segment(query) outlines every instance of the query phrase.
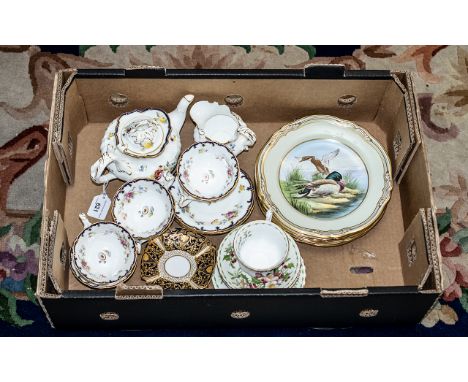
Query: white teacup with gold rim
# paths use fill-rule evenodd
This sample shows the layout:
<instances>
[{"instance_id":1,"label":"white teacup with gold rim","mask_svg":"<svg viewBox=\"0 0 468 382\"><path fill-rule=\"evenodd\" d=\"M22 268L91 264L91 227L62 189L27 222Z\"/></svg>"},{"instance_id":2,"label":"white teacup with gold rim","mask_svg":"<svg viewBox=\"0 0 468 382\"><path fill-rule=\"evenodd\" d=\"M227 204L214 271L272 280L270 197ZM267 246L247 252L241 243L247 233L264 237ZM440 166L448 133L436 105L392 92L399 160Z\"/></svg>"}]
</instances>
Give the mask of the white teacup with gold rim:
<instances>
[{"instance_id":1,"label":"white teacup with gold rim","mask_svg":"<svg viewBox=\"0 0 468 382\"><path fill-rule=\"evenodd\" d=\"M101 289L106 288L111 288L131 277L135 269L137 256L141 249L140 244L133 239L129 232L122 227L112 222L99 222L92 224L83 213L79 215L85 229L78 235L73 244L71 252L71 269L76 278L82 283L88 287Z\"/></svg>"},{"instance_id":2,"label":"white teacup with gold rim","mask_svg":"<svg viewBox=\"0 0 468 382\"><path fill-rule=\"evenodd\" d=\"M179 183L184 193L177 202L182 207L194 200L200 200L210 202L220 199L229 194L236 186L238 182L240 174L239 164L235 155L223 145L213 142L200 142L192 145L181 156L177 169L177 175Z\"/></svg>"},{"instance_id":3,"label":"white teacup with gold rim","mask_svg":"<svg viewBox=\"0 0 468 382\"><path fill-rule=\"evenodd\" d=\"M173 221L174 215L173 199L169 192L157 181L150 179L136 179L123 184L117 191L113 199L112 215L115 222L129 231L132 236L139 240L146 240L150 237L161 233L167 229Z\"/></svg>"},{"instance_id":4,"label":"white teacup with gold rim","mask_svg":"<svg viewBox=\"0 0 468 382\"><path fill-rule=\"evenodd\" d=\"M287 257L289 250L289 241L284 231L275 224L271 222L272 215L271 210L267 212L266 220L259 220L250 222L240 227L236 233L233 242L233 247L235 255L242 270L251 275L263 275L281 266Z\"/></svg>"}]
</instances>

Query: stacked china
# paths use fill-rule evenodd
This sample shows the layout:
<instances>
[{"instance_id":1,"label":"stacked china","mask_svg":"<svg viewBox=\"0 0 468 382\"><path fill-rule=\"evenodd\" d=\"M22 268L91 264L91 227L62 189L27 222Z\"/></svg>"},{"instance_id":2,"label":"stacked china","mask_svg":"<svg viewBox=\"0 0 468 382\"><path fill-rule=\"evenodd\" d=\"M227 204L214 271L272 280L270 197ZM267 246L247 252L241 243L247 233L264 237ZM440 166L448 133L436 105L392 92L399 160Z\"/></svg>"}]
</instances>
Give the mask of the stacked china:
<instances>
[{"instance_id":1,"label":"stacked china","mask_svg":"<svg viewBox=\"0 0 468 382\"><path fill-rule=\"evenodd\" d=\"M300 255L297 245L293 239L279 227L271 221L272 213L268 210L266 220L259 220L250 222L231 232L225 237L218 250L217 266L213 276L213 286L217 289L224 289L229 288L234 289L249 288L253 289L264 288L304 288L306 274L303 260Z\"/></svg>"}]
</instances>

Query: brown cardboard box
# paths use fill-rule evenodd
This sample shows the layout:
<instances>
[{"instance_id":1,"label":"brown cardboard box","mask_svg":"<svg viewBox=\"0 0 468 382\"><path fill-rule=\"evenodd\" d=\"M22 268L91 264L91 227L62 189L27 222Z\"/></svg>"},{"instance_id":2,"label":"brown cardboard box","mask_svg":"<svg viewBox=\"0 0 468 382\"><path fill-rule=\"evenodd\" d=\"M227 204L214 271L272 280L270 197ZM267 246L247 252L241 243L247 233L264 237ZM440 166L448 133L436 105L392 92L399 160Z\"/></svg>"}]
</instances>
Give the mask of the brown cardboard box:
<instances>
[{"instance_id":1,"label":"brown cardboard box","mask_svg":"<svg viewBox=\"0 0 468 382\"><path fill-rule=\"evenodd\" d=\"M48 157L45 169L45 188L40 269L37 295L52 324L62 327L110 327L129 328L177 325L300 325L325 326L418 321L426 313L441 292L441 278L437 231L427 161L420 135L419 118L410 74L379 71L346 71L340 66L320 66L297 70L267 71L190 71L143 68L131 70L69 70L58 73L54 89ZM146 287L140 278L139 267L124 287L106 291L91 290L78 282L69 270L68 249L73 240L82 229L78 214L87 211L92 198L101 192L101 187L92 183L89 173L91 164L100 156L99 145L107 124L122 113L138 108L156 107L171 111L182 96L190 93L195 95L195 101L204 99L224 103L227 95L240 95L243 103L234 109L257 135L257 143L251 150L239 156L240 165L253 179L256 155L273 133L287 123L311 114L328 114L354 121L368 130L386 149L391 159L395 182L391 199L382 220L365 236L343 246L327 248L299 244L307 274L305 289L260 291L240 290L163 291ZM193 122L187 117L181 135L183 149L193 142ZM350 269L364 266L373 268L373 273L359 274ZM107 192L112 195L122 182L112 181ZM257 204L249 220L263 218ZM218 245L224 235L209 237ZM278 303L285 309L278 312Z\"/></svg>"}]
</instances>

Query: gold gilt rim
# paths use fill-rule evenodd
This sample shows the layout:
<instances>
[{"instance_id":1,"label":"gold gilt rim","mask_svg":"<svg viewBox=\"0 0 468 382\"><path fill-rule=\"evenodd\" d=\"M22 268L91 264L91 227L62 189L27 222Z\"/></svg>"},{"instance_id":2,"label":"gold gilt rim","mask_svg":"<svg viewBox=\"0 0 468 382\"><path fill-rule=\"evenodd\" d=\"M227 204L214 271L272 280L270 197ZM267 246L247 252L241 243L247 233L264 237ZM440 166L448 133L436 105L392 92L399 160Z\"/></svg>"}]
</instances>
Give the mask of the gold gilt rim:
<instances>
[{"instance_id":1,"label":"gold gilt rim","mask_svg":"<svg viewBox=\"0 0 468 382\"><path fill-rule=\"evenodd\" d=\"M201 142L196 142L191 145L180 154L178 162L176 168L176 176L183 191L192 198L196 200L204 201L209 202L214 202L227 196L232 193L237 186L239 181L241 171L239 162L237 157L233 153L233 152L223 145L213 141L205 141ZM214 146L218 146L222 147L227 150L227 151L235 161L236 166L237 170L237 176L235 181L229 190L223 195L210 198L201 197L201 196L194 194L187 189L184 183L180 178L180 166L182 161L182 157L190 150L199 145L209 144Z\"/></svg>"},{"instance_id":2,"label":"gold gilt rim","mask_svg":"<svg viewBox=\"0 0 468 382\"><path fill-rule=\"evenodd\" d=\"M255 184L247 173L246 171L240 170L240 173L244 174L251 186L252 190L252 201L244 217L234 224L224 229L218 230L201 230L187 224L176 214L174 218L177 223L182 227L190 231L194 232L198 234L213 235L219 235L227 233L235 229L247 221L250 217L253 211L255 205L254 201L256 197L256 189ZM241 176L240 174L239 180Z\"/></svg>"},{"instance_id":3,"label":"gold gilt rim","mask_svg":"<svg viewBox=\"0 0 468 382\"><path fill-rule=\"evenodd\" d=\"M327 115L313 115L295 121L284 126L272 135L260 151L256 159L255 176L255 181L257 192L257 198L260 208L264 212L271 209L273 212L273 220L298 241L317 246L338 246L349 242L364 235L368 232L376 225L383 215L387 205L391 197L391 192L393 188L391 164L387 153L380 143L368 132L363 128L356 124L350 121ZM382 196L377 204L375 213L366 219L365 223L351 229L345 230L342 229L340 233L323 233L323 231L301 227L292 223L282 215L280 211L272 201L267 191L264 172L264 163L268 154L281 138L285 136L290 132L299 129L306 123L323 119L329 119L353 128L365 138L380 153L384 167L384 187L382 190Z\"/></svg>"},{"instance_id":4,"label":"gold gilt rim","mask_svg":"<svg viewBox=\"0 0 468 382\"><path fill-rule=\"evenodd\" d=\"M126 182L119 187L112 198L111 213L112 218L113 222L121 226L118 222L116 217L114 213L115 204L117 196L129 184L144 180L144 181L148 181L156 184L164 191L165 191L169 198L171 205L171 213L168 222L161 229L156 232L144 237L139 236L135 235L131 235L134 239L139 240L146 240L154 236L159 235L164 232L170 227L174 220L175 216L174 200L170 192L156 180L149 178L136 178Z\"/></svg>"},{"instance_id":5,"label":"gold gilt rim","mask_svg":"<svg viewBox=\"0 0 468 382\"><path fill-rule=\"evenodd\" d=\"M123 113L117 117L116 125L114 130L114 134L116 142L116 146L118 149L119 143L118 134L118 130L120 125L120 121L122 117L135 113L143 113L149 111L159 111L163 113L167 119L168 123L168 131L165 139L163 143L158 148L160 147L159 151L155 154L137 155L125 148L123 154L136 158L155 158L159 156L163 151L168 143L172 132L172 125L168 113L161 109L153 108L144 108L142 109L137 109L127 112Z\"/></svg>"},{"instance_id":6,"label":"gold gilt rim","mask_svg":"<svg viewBox=\"0 0 468 382\"><path fill-rule=\"evenodd\" d=\"M139 253L137 243L134 237L123 227L112 221L100 221L92 224L82 230L75 238L71 248L70 255L70 268L75 278L80 282L86 286L91 288L98 289L107 289L112 288L119 284L128 280L133 274L136 268ZM117 280L112 282L100 283L92 280L87 277L83 274L77 269L73 266L74 262L75 248L79 238L81 237L87 229L104 223L107 224L111 224L117 227L122 230L129 235L134 247L134 256L133 260L132 265L129 269L126 274Z\"/></svg>"}]
</instances>

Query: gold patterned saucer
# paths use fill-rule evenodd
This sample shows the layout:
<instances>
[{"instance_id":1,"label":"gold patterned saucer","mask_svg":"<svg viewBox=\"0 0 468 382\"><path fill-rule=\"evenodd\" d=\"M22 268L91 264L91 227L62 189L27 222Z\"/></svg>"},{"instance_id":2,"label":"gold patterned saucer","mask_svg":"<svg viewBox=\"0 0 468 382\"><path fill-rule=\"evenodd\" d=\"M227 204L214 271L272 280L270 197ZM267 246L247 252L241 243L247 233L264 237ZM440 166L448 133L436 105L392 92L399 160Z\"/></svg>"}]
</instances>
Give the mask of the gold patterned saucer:
<instances>
[{"instance_id":1,"label":"gold patterned saucer","mask_svg":"<svg viewBox=\"0 0 468 382\"><path fill-rule=\"evenodd\" d=\"M216 264L216 246L203 236L180 228L174 228L159 236L155 237L148 242L142 256L141 265L141 278L148 284L155 284L160 286L164 289L200 289L208 287Z\"/></svg>"}]
</instances>

